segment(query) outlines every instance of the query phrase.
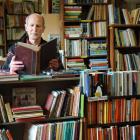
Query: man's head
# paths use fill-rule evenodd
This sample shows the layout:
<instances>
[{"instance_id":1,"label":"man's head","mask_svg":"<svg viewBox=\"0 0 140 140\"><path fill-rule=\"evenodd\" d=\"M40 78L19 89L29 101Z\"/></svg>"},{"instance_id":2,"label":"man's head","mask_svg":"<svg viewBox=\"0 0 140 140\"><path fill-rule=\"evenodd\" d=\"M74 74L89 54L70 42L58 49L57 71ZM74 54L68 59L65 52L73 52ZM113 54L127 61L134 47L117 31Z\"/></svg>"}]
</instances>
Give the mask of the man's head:
<instances>
[{"instance_id":1,"label":"man's head","mask_svg":"<svg viewBox=\"0 0 140 140\"><path fill-rule=\"evenodd\" d=\"M28 35L29 39L30 42L34 44L40 43L42 33L43 33L45 28L45 24L44 17L42 15L35 13L33 13L26 17L25 24L25 29Z\"/></svg>"}]
</instances>

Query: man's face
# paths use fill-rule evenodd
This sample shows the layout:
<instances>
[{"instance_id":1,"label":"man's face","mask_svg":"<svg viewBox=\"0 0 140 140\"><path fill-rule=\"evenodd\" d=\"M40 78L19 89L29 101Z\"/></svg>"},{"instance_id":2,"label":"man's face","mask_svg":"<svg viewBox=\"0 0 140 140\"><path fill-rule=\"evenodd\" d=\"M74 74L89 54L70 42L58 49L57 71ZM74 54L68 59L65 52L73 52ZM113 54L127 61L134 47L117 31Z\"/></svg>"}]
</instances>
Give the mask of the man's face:
<instances>
[{"instance_id":1,"label":"man's face","mask_svg":"<svg viewBox=\"0 0 140 140\"><path fill-rule=\"evenodd\" d=\"M41 17L36 15L31 15L33 16L30 16L25 26L25 29L29 37L29 40L36 40L40 39L42 34L44 31L43 21Z\"/></svg>"}]
</instances>

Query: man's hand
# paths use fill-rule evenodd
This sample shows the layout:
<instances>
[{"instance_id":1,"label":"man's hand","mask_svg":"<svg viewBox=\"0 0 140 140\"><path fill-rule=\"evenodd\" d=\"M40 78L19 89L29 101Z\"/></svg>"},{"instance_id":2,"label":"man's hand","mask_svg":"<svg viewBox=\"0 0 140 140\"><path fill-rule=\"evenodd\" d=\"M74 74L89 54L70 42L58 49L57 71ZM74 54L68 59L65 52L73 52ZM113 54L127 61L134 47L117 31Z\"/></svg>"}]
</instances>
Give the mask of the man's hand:
<instances>
[{"instance_id":1,"label":"man's hand","mask_svg":"<svg viewBox=\"0 0 140 140\"><path fill-rule=\"evenodd\" d=\"M59 60L57 59L53 59L49 61L49 69L54 69L52 70L57 71L59 67Z\"/></svg>"},{"instance_id":2,"label":"man's hand","mask_svg":"<svg viewBox=\"0 0 140 140\"><path fill-rule=\"evenodd\" d=\"M15 74L18 70L22 70L24 67L23 62L21 61L17 61L15 60L15 56L13 56L11 60L11 63L9 65L10 69L10 73L13 74Z\"/></svg>"}]
</instances>

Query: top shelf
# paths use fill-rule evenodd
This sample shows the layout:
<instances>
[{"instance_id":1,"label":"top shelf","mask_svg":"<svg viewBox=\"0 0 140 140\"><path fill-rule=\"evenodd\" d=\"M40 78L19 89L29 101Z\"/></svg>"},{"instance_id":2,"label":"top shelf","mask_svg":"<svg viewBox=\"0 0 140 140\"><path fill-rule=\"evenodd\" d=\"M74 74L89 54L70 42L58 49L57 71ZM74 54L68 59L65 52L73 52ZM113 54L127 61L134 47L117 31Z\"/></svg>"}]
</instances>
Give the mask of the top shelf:
<instances>
[{"instance_id":1,"label":"top shelf","mask_svg":"<svg viewBox=\"0 0 140 140\"><path fill-rule=\"evenodd\" d=\"M67 81L78 81L79 80L79 76L77 77L71 77L65 78L67 77L63 78L46 78L31 80L33 79L20 80L6 81L0 81L0 84L16 84L31 83L39 83L48 82L52 82Z\"/></svg>"}]
</instances>

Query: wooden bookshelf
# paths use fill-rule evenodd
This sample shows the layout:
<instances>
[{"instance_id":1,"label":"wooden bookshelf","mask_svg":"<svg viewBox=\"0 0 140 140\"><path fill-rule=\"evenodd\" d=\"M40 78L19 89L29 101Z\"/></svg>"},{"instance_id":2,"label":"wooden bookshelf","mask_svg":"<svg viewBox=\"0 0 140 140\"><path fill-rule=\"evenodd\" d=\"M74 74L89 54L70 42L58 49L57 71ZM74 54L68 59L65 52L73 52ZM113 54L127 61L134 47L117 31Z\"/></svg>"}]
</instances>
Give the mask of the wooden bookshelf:
<instances>
[{"instance_id":1,"label":"wooden bookshelf","mask_svg":"<svg viewBox=\"0 0 140 140\"><path fill-rule=\"evenodd\" d=\"M108 4L107 1L106 1L87 2L86 0L84 1L75 3L75 1L69 3L69 1L66 1L62 3L61 10L62 33L62 38L61 42L62 42L61 46L65 51L65 59L66 63L65 65L66 69L83 69L90 68L89 64L91 63L89 59L94 59L97 57L93 57L97 54L94 54L92 50L94 49L96 50L93 51L98 53L98 55L99 59L106 58L106 61L108 61L107 54L107 44L108 34L107 35L108 16L107 12L108 12L107 8ZM106 47L102 50L105 50L100 52L95 49L100 49L99 48L99 47L94 48L95 44L97 46L102 46L103 43ZM81 63L77 64L78 63L78 59L82 59L81 58L84 60ZM106 56L107 57L101 57L105 55L103 52L106 53ZM107 62L106 67L108 68L108 62ZM69 66L72 65L68 63L72 63L73 66Z\"/></svg>"},{"instance_id":2,"label":"wooden bookshelf","mask_svg":"<svg viewBox=\"0 0 140 140\"><path fill-rule=\"evenodd\" d=\"M0 82L0 90L2 91L1 94L3 97L4 103L9 102L12 108L13 97L12 90L18 88L25 88L35 87L36 89L36 101L39 106L40 104L42 108L44 108L45 102L46 99L48 94L50 94L52 90L55 91L59 90L64 90L72 88L78 85L79 83L79 77L73 77L69 78L48 78L44 79L23 81L19 80L15 81ZM82 125L84 125L84 121L83 117L77 116L76 115L72 116L68 115L70 116L66 116L50 118L47 115L45 119L46 120L31 120L27 122L26 121L20 122L11 122L1 123L0 126L1 129L8 129L11 133L13 137L14 140L20 140L27 139L29 136L30 131L29 127L35 124L37 125L41 125L45 124L49 125L51 124L55 125L59 122L62 125L64 121L64 124L69 123L73 123L75 122L77 126L76 128L71 127L70 130L71 128L73 132L76 131L78 132L75 137L83 137L82 140L84 140L84 135L86 134L82 132L84 132L84 126L82 129ZM47 134L48 130L43 134ZM58 133L62 133L61 131ZM53 134L56 133L55 131ZM77 104L73 105L76 106L76 105ZM29 134L28 132L29 130Z\"/></svg>"},{"instance_id":3,"label":"wooden bookshelf","mask_svg":"<svg viewBox=\"0 0 140 140\"><path fill-rule=\"evenodd\" d=\"M117 139L115 140L120 140L124 135L128 135L130 136L140 128L140 112L138 111L140 101L139 88L139 76L140 72L138 71L114 71L106 73L107 72L102 72L85 71L85 74L81 77L84 81L82 85L83 89L83 93L85 93L87 98L86 99L85 110L86 126L87 140L95 139L96 140L97 138L98 137L107 139L109 134L111 137ZM130 131L128 131L125 133L121 130L125 128L129 128ZM100 86L102 90L98 90L96 89ZM137 133L135 133L135 137L136 136L140 135ZM131 131L133 126L133 132ZM97 95L97 92L101 92L99 93ZM101 94L101 96L98 95ZM137 80L134 79L136 78Z\"/></svg>"},{"instance_id":4,"label":"wooden bookshelf","mask_svg":"<svg viewBox=\"0 0 140 140\"><path fill-rule=\"evenodd\" d=\"M122 69L117 68L116 62L119 65L124 65L124 62L123 64L119 64L119 62L120 61L125 61L123 60L118 60L120 59L116 57L118 56L117 55L121 54L123 58L124 54L134 54L134 55L139 53L140 51L140 40L139 36L140 32L140 25L138 24L136 25L132 24L128 25L120 24L116 25L115 23L115 25L111 25L109 26L110 42L109 40L110 48L110 65L112 70L122 70ZM115 29L117 33L118 32L119 37L118 39L116 34L115 33ZM120 35L120 32L124 32L124 35ZM120 43L120 45L117 44L117 38ZM131 33L133 34L129 36L129 31L131 32L130 35ZM137 61L136 58L134 58L134 60L135 61ZM138 62L136 62L137 64L135 65L139 65ZM125 70L129 70L127 68L123 70ZM135 69L138 70L140 69ZM131 42L132 41L134 42Z\"/></svg>"}]
</instances>

